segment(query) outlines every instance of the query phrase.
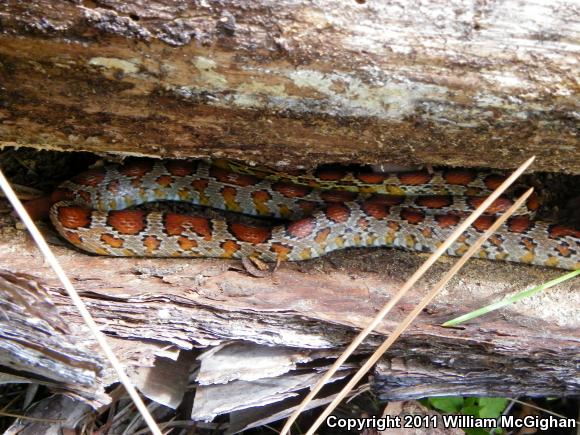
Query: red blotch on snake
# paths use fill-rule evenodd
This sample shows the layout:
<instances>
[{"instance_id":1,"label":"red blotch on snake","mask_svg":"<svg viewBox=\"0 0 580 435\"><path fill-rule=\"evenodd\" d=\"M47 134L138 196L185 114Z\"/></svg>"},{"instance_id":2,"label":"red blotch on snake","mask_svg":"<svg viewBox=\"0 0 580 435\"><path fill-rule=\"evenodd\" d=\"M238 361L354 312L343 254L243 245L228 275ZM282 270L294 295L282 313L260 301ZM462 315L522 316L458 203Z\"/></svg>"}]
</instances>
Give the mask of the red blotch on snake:
<instances>
[{"instance_id":1,"label":"red blotch on snake","mask_svg":"<svg viewBox=\"0 0 580 435\"><path fill-rule=\"evenodd\" d=\"M76 207L62 206L58 208L58 220L64 228L74 229L79 228L85 228L90 226L91 222L91 210L86 208L80 207Z\"/></svg>"},{"instance_id":2,"label":"red blotch on snake","mask_svg":"<svg viewBox=\"0 0 580 435\"><path fill-rule=\"evenodd\" d=\"M120 211L109 211L107 218L107 224L113 228L121 234L134 235L144 230L146 226L145 219L145 212L140 210L124 210Z\"/></svg>"},{"instance_id":3,"label":"red blotch on snake","mask_svg":"<svg viewBox=\"0 0 580 435\"><path fill-rule=\"evenodd\" d=\"M492 205L485 210L486 213L495 214L503 212L507 210L514 202L508 198L504 197L500 197L492 203ZM483 197L468 197L467 202L471 208L475 209L481 205L487 198Z\"/></svg>"},{"instance_id":4,"label":"red blotch on snake","mask_svg":"<svg viewBox=\"0 0 580 435\"><path fill-rule=\"evenodd\" d=\"M322 191L320 194L321 199L327 202L343 202L354 201L358 195L354 192L334 190L327 191Z\"/></svg>"},{"instance_id":5,"label":"red blotch on snake","mask_svg":"<svg viewBox=\"0 0 580 435\"><path fill-rule=\"evenodd\" d=\"M172 213L169 213L164 215L164 224L167 234L171 236L177 235L181 235L185 232L190 231L207 240L211 240L212 233L209 219L201 217L176 214Z\"/></svg>"},{"instance_id":6,"label":"red blotch on snake","mask_svg":"<svg viewBox=\"0 0 580 435\"><path fill-rule=\"evenodd\" d=\"M337 181L345 177L346 173L346 171L335 169L322 169L315 171L315 176L321 180L326 181Z\"/></svg>"},{"instance_id":7,"label":"red blotch on snake","mask_svg":"<svg viewBox=\"0 0 580 435\"><path fill-rule=\"evenodd\" d=\"M453 199L448 196L421 196L423 197L418 197L416 201L417 205L428 208L439 209L443 208L448 207L453 203Z\"/></svg>"},{"instance_id":8,"label":"red blotch on snake","mask_svg":"<svg viewBox=\"0 0 580 435\"><path fill-rule=\"evenodd\" d=\"M370 203L377 204L381 205L394 206L402 204L405 200L405 196L391 195L378 194L374 194L365 202Z\"/></svg>"},{"instance_id":9,"label":"red blotch on snake","mask_svg":"<svg viewBox=\"0 0 580 435\"><path fill-rule=\"evenodd\" d=\"M523 233L527 231L532 227L532 223L528 217L511 217L508 222L507 225L510 231L517 233Z\"/></svg>"},{"instance_id":10,"label":"red blotch on snake","mask_svg":"<svg viewBox=\"0 0 580 435\"><path fill-rule=\"evenodd\" d=\"M449 170L444 172L443 177L448 184L453 185L461 185L465 186L472 182L476 178L476 174L472 171L458 170Z\"/></svg>"},{"instance_id":11,"label":"red blotch on snake","mask_svg":"<svg viewBox=\"0 0 580 435\"><path fill-rule=\"evenodd\" d=\"M492 174L487 176L486 176L484 180L483 180L486 187L491 190L494 190L498 187L505 181L506 177L496 174Z\"/></svg>"},{"instance_id":12,"label":"red blotch on snake","mask_svg":"<svg viewBox=\"0 0 580 435\"><path fill-rule=\"evenodd\" d=\"M402 184L411 185L417 185L428 184L433 177L427 172L423 171L413 171L409 172L405 172L397 175Z\"/></svg>"},{"instance_id":13,"label":"red blotch on snake","mask_svg":"<svg viewBox=\"0 0 580 435\"><path fill-rule=\"evenodd\" d=\"M140 178L149 173L153 169L154 161L144 160L142 161L130 162L124 165L119 168L119 172L124 175L129 177L133 177Z\"/></svg>"},{"instance_id":14,"label":"red blotch on snake","mask_svg":"<svg viewBox=\"0 0 580 435\"><path fill-rule=\"evenodd\" d=\"M316 220L311 217L306 217L308 218L301 219L290 224L287 228L287 233L292 236L298 238L307 237L312 234L316 226Z\"/></svg>"},{"instance_id":15,"label":"red blotch on snake","mask_svg":"<svg viewBox=\"0 0 580 435\"><path fill-rule=\"evenodd\" d=\"M571 237L575 237L580 239L580 231L574 228L561 225L551 225L548 230L549 238Z\"/></svg>"},{"instance_id":16,"label":"red blotch on snake","mask_svg":"<svg viewBox=\"0 0 580 435\"><path fill-rule=\"evenodd\" d=\"M177 177L181 177L185 176L192 175L195 169L194 163L187 161L172 160L165 163L165 166L170 174Z\"/></svg>"},{"instance_id":17,"label":"red blotch on snake","mask_svg":"<svg viewBox=\"0 0 580 435\"><path fill-rule=\"evenodd\" d=\"M384 174L378 173L360 173L356 175L356 178L365 183L370 184L379 184L383 182L388 176Z\"/></svg>"},{"instance_id":18,"label":"red blotch on snake","mask_svg":"<svg viewBox=\"0 0 580 435\"><path fill-rule=\"evenodd\" d=\"M495 218L491 216L480 216L480 217L476 219L472 225L475 229L481 232L483 232L487 230L495 222Z\"/></svg>"},{"instance_id":19,"label":"red blotch on snake","mask_svg":"<svg viewBox=\"0 0 580 435\"><path fill-rule=\"evenodd\" d=\"M313 190L307 187L293 184L279 182L272 185L272 190L278 192L284 196L290 198L301 198L309 194Z\"/></svg>"},{"instance_id":20,"label":"red blotch on snake","mask_svg":"<svg viewBox=\"0 0 580 435\"><path fill-rule=\"evenodd\" d=\"M243 174L239 174L232 172L226 170L212 165L209 172L211 176L224 183L233 184L238 186L245 187L257 184L259 180L257 177L252 176Z\"/></svg>"},{"instance_id":21,"label":"red blotch on snake","mask_svg":"<svg viewBox=\"0 0 580 435\"><path fill-rule=\"evenodd\" d=\"M91 169L71 178L72 182L77 184L94 187L98 187L101 184L105 177L104 169Z\"/></svg>"},{"instance_id":22,"label":"red blotch on snake","mask_svg":"<svg viewBox=\"0 0 580 435\"><path fill-rule=\"evenodd\" d=\"M326 208L325 213L327 217L331 220L336 223L342 223L348 221L349 215L350 217L350 212L349 208L342 204L331 204Z\"/></svg>"},{"instance_id":23,"label":"red blotch on snake","mask_svg":"<svg viewBox=\"0 0 580 435\"><path fill-rule=\"evenodd\" d=\"M365 201L362 205L363 211L368 215L380 220L388 217L390 213L390 206L382 204L371 201Z\"/></svg>"},{"instance_id":24,"label":"red blotch on snake","mask_svg":"<svg viewBox=\"0 0 580 435\"><path fill-rule=\"evenodd\" d=\"M425 217L424 213L418 210L410 209L406 208L401 210L401 218L414 225L418 224L424 221Z\"/></svg>"},{"instance_id":25,"label":"red blotch on snake","mask_svg":"<svg viewBox=\"0 0 580 435\"><path fill-rule=\"evenodd\" d=\"M447 214L443 215L436 215L435 218L436 221L441 228L445 228L454 226L458 224L460 220L460 217L456 215L450 214Z\"/></svg>"},{"instance_id":26,"label":"red blotch on snake","mask_svg":"<svg viewBox=\"0 0 580 435\"><path fill-rule=\"evenodd\" d=\"M270 239L271 235L271 231L268 228L251 226L240 223L230 223L230 231L238 240L243 241L250 243L256 244L263 243Z\"/></svg>"}]
</instances>

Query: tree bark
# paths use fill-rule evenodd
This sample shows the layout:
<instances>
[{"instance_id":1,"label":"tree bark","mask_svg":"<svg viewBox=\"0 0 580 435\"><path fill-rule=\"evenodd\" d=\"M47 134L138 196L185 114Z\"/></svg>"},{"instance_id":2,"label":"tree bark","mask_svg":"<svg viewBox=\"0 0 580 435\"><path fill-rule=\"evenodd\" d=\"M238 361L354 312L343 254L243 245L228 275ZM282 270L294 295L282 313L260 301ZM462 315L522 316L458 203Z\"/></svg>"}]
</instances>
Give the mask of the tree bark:
<instances>
[{"instance_id":1,"label":"tree bark","mask_svg":"<svg viewBox=\"0 0 580 435\"><path fill-rule=\"evenodd\" d=\"M182 2L173 0L115 2L100 0L87 4L38 0L20 2L12 0L0 5L0 100L0 144L43 148L172 157L226 156L252 162L289 166L336 162L434 164L512 168L531 155L538 155L535 170L580 173L578 138L578 7L564 1L445 2L399 1L384 3L267 1Z\"/></svg>"}]
</instances>

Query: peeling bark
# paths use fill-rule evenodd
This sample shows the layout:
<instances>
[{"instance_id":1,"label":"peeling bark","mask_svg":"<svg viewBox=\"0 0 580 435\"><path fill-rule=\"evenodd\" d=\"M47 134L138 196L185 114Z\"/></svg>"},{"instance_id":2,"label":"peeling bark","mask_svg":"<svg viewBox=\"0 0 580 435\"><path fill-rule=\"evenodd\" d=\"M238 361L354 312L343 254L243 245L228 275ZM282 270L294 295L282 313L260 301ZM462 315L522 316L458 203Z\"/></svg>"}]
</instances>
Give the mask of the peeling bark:
<instances>
[{"instance_id":1,"label":"peeling bark","mask_svg":"<svg viewBox=\"0 0 580 435\"><path fill-rule=\"evenodd\" d=\"M80 255L67 247L55 246L56 254L102 329L112 339L116 350L131 373L155 364L155 357L175 355L199 347L214 346L234 341L295 348L301 352L307 362L336 355L386 302L422 260L412 254L390 250L350 250L301 264L284 264L272 277L254 278L241 271L237 262L216 260L111 258ZM531 395L576 395L580 390L575 370L578 363L579 319L576 308L579 303L578 282L573 281L456 329L440 328L440 324L446 320L558 275L559 271L481 261L469 264L385 356L385 362L377 370L373 386L384 398L401 400L430 394ZM42 261L24 240L13 237L0 245L0 264L15 271L33 270L46 281L49 296L62 319L72 332L71 340L88 341L80 317ZM448 267L443 263L435 266L428 279L421 282L389 316L357 352L359 357L367 355L412 308L426 290L438 280ZM117 379L108 368L100 374L98 384L108 385ZM307 370L309 365L296 364L277 376L291 375L294 369ZM37 346L55 349L51 340ZM54 380L56 375L44 373ZM40 362L32 357L31 364Z\"/></svg>"},{"instance_id":2,"label":"peeling bark","mask_svg":"<svg viewBox=\"0 0 580 435\"><path fill-rule=\"evenodd\" d=\"M323 162L438 164L511 168L533 153L539 157L534 169L580 173L578 135L578 6L564 1L445 2L358 2L228 1L220 2L140 1L118 2L98 0L89 4L35 0L28 2L7 1L0 6L0 82L0 145L22 145L42 148L171 157L225 156L252 162L284 166L311 166Z\"/></svg>"}]
</instances>

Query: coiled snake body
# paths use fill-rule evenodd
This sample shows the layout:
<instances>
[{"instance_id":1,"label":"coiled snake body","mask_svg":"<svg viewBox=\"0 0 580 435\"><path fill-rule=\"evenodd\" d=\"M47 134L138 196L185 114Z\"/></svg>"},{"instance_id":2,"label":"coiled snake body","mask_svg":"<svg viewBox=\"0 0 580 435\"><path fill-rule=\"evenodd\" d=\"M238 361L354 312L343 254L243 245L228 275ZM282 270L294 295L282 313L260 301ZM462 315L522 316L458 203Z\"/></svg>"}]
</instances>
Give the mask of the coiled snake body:
<instances>
[{"instance_id":1,"label":"coiled snake body","mask_svg":"<svg viewBox=\"0 0 580 435\"><path fill-rule=\"evenodd\" d=\"M249 168L230 162L143 161L86 171L63 184L54 193L50 216L55 227L64 238L85 251L110 256L258 258L267 261L304 260L318 257L334 250L350 247L386 246L425 252L433 251L453 230L463 216L478 205L486 194L504 179L494 173L476 173L464 170L391 174L323 169L313 175L281 174L262 169ZM533 197L522 214L514 217L486 242L478 255L483 258L549 266L572 270L580 267L580 230L533 220L531 216L539 204ZM250 225L236 221L172 213L125 209L131 206L158 200L182 201L252 215L290 219L291 223L276 226ZM495 219L492 215L480 217L448 251L448 255L461 255ZM488 212L493 213L506 209L513 202L505 196L499 199Z\"/></svg>"}]
</instances>

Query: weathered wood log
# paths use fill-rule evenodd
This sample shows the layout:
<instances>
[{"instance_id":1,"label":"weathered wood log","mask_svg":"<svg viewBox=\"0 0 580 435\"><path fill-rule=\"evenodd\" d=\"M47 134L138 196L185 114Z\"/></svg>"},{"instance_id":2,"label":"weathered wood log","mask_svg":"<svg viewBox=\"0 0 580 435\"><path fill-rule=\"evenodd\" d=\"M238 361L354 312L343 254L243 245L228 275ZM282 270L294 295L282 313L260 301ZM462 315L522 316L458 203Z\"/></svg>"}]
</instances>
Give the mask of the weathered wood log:
<instances>
[{"instance_id":1,"label":"weathered wood log","mask_svg":"<svg viewBox=\"0 0 580 435\"><path fill-rule=\"evenodd\" d=\"M577 112L578 100L578 15L571 14L568 2L540 0L523 3L515 0L486 4L471 0L458 4L451 2L322 2L262 1L180 2L173 0L115 2L100 0L90 3L33 0L25 2L10 1L0 4L0 145L23 145L43 148L172 157L223 156L254 162L290 166L335 162L442 164L511 168L532 154L539 156L534 169L580 173Z\"/></svg>"}]
</instances>

